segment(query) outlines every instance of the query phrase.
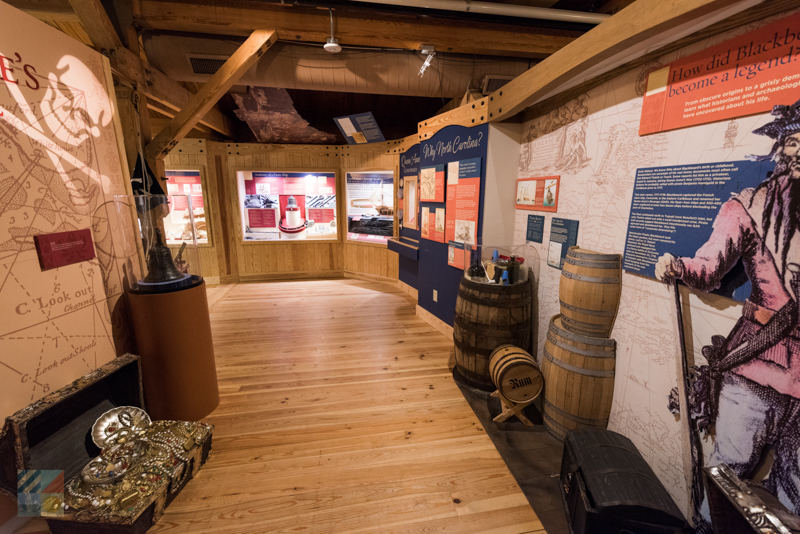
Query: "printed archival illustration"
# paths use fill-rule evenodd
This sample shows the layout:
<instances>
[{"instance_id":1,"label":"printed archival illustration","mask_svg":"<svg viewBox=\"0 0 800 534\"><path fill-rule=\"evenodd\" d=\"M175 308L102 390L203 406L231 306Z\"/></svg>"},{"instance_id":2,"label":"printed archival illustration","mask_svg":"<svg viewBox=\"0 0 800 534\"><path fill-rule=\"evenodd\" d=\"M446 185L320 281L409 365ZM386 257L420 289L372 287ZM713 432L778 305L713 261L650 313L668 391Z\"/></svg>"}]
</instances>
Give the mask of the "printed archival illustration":
<instances>
[{"instance_id":1,"label":"printed archival illustration","mask_svg":"<svg viewBox=\"0 0 800 534\"><path fill-rule=\"evenodd\" d=\"M0 4L0 14L6 25L0 40L0 148L0 300L4 303L0 317L0 417L4 417L93 370L125 350L129 337L127 317L119 300L123 292L123 270L139 272L138 258L124 256L124 232L132 243L133 220L120 221L113 197L128 194L114 127L112 103L107 94L115 94L108 69L104 69L102 56L75 40L5 4ZM90 228L97 258L41 273L32 236Z\"/></svg>"},{"instance_id":2,"label":"printed archival illustration","mask_svg":"<svg viewBox=\"0 0 800 534\"><path fill-rule=\"evenodd\" d=\"M691 404L696 416L708 413L709 393L700 391L712 381L719 389L716 434L706 435L701 442L705 466L726 460L738 474L751 475L756 462L763 476L770 464L760 467L761 455L774 447L774 461L764 483L792 510L800 509L800 469L797 452L800 448L800 392L795 377L800 343L795 326L787 335L784 308L796 301L791 263L800 263L798 179L789 179L800 171L794 143L800 135L800 120L793 100L773 102L777 115L767 112L639 137L644 82L648 72L778 19L773 17L666 54L587 91L583 95L524 124L518 178L562 174L557 216L580 221L578 245L607 254L624 252L637 171L647 167L698 166L747 160L751 154L776 159L772 174L742 186L734 197L721 198L721 216L730 222L715 221L714 232L726 236L699 242L696 254L681 253L686 274L670 261L667 265L687 286L681 292L684 303L688 353L698 367L697 402ZM690 517L683 423L666 406L670 392L678 383L679 342L672 288L654 278L625 273L622 279L621 302L612 337L617 341L617 360L612 409L608 428L631 439L685 514ZM550 316L559 313L558 285L561 271L544 267L540 270L537 360L541 355ZM707 292L707 287L733 263L744 263L752 287L748 304ZM514 242L525 242L530 211L516 209ZM550 224L544 224L542 243L528 241L546 267L550 241ZM583 158L583 167L573 164L567 172L556 168L570 151ZM707 357L719 362L713 381L707 364ZM573 131L579 141L585 123L585 141L569 142ZM728 369L734 355L742 362Z\"/></svg>"},{"instance_id":3,"label":"printed archival illustration","mask_svg":"<svg viewBox=\"0 0 800 534\"><path fill-rule=\"evenodd\" d=\"M775 168L758 187L745 189L723 204L714 222L711 237L692 257L676 257L668 253L661 256L656 266L656 277L660 279L680 279L691 288L706 292L718 289L723 276L741 259L752 286L750 296L742 308L741 317L727 336L714 335L702 351L708 363L697 368L693 394L690 398L691 409L701 431L715 430L715 442L709 465L725 463L741 478L751 478L769 445L774 448L774 463L764 486L796 512L800 510L800 377L800 327L797 302L800 295L800 103L774 106L774 120L754 130L754 134L768 137L773 143L770 153L753 159L775 161ZM676 391L670 406L676 410Z\"/></svg>"}]
</instances>

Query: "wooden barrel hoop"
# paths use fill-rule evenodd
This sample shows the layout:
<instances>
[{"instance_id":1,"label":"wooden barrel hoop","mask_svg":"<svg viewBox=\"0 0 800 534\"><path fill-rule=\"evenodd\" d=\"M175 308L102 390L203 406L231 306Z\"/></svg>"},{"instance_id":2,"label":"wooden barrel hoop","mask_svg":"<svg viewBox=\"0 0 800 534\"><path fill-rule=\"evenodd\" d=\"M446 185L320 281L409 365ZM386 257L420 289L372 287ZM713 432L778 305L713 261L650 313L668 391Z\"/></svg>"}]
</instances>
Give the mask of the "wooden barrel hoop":
<instances>
[{"instance_id":1,"label":"wooden barrel hoop","mask_svg":"<svg viewBox=\"0 0 800 534\"><path fill-rule=\"evenodd\" d=\"M577 247L570 247L562 271L559 286L559 298L564 328L583 336L606 337L610 336L618 310L621 291L621 256L617 254L602 254Z\"/></svg>"},{"instance_id":2,"label":"wooden barrel hoop","mask_svg":"<svg viewBox=\"0 0 800 534\"><path fill-rule=\"evenodd\" d=\"M501 346L508 345L515 346L527 351L530 347L530 340L532 328L532 313L531 280L523 283L508 286L483 284L462 278L456 303L453 334L454 340L456 366L458 373L472 385L493 392L495 388L489 372L489 364L492 353Z\"/></svg>"},{"instance_id":3,"label":"wooden barrel hoop","mask_svg":"<svg viewBox=\"0 0 800 534\"><path fill-rule=\"evenodd\" d=\"M549 433L562 440L568 430L579 428L606 428L610 414L614 385L616 344L614 340L580 335L566 329L561 314L552 318L547 332L541 369L545 382L543 413L545 425Z\"/></svg>"}]
</instances>

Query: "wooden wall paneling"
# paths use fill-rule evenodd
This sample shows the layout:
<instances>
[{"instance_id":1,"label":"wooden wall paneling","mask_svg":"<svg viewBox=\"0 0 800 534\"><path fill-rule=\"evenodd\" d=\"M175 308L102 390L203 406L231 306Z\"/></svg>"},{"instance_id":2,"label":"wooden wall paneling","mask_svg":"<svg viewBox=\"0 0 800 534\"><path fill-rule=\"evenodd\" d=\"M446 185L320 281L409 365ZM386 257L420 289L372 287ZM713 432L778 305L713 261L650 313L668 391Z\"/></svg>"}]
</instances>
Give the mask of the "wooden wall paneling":
<instances>
[{"instance_id":1,"label":"wooden wall paneling","mask_svg":"<svg viewBox=\"0 0 800 534\"><path fill-rule=\"evenodd\" d=\"M231 197L227 203L231 212L230 219L234 220L236 241L233 245L239 254L239 264L243 279L254 280L276 278L341 276L341 262L337 260L343 234L340 224L337 230L337 241L308 240L295 242L277 241L243 242L242 235L237 172L245 170L252 171L293 172L335 172L337 179L338 199L337 220L341 222L343 185L337 153L331 146L303 145L274 145L226 143L224 147L228 160L225 171Z\"/></svg>"}]
</instances>

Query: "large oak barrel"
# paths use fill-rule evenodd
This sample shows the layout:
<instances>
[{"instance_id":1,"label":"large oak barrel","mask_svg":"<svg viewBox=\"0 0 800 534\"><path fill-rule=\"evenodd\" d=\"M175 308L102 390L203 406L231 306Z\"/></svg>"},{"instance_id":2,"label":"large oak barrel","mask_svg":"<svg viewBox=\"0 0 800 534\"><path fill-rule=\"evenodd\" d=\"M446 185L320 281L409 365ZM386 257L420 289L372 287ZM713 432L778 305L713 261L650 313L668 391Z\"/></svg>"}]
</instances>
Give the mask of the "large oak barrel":
<instances>
[{"instance_id":1,"label":"large oak barrel","mask_svg":"<svg viewBox=\"0 0 800 534\"><path fill-rule=\"evenodd\" d=\"M600 337L609 337L613 328L619 305L621 289L621 254L603 254L578 247L570 247L561 274L559 294L563 326L568 330L581 335Z\"/></svg>"},{"instance_id":2,"label":"large oak barrel","mask_svg":"<svg viewBox=\"0 0 800 534\"><path fill-rule=\"evenodd\" d=\"M611 408L614 385L615 353L615 340L583 336L568 331L563 327L561 315L555 315L551 320L547 334L542 363L542 372L545 382L543 414L545 427L553 436L563 440L567 430L581 428L606 428Z\"/></svg>"},{"instance_id":3,"label":"large oak barrel","mask_svg":"<svg viewBox=\"0 0 800 534\"><path fill-rule=\"evenodd\" d=\"M489 372L489 363L492 352L500 345L510 344L528 350L530 346L532 315L531 280L507 286L477 283L462 277L456 303L453 334L454 338L456 369L467 382L476 387L489 391L495 391Z\"/></svg>"},{"instance_id":4,"label":"large oak barrel","mask_svg":"<svg viewBox=\"0 0 800 534\"><path fill-rule=\"evenodd\" d=\"M501 345L491 354L489 367L491 379L497 388L507 399L519 403L535 399L542 391L544 382L542 375L534 358L526 351L512 345Z\"/></svg>"}]
</instances>

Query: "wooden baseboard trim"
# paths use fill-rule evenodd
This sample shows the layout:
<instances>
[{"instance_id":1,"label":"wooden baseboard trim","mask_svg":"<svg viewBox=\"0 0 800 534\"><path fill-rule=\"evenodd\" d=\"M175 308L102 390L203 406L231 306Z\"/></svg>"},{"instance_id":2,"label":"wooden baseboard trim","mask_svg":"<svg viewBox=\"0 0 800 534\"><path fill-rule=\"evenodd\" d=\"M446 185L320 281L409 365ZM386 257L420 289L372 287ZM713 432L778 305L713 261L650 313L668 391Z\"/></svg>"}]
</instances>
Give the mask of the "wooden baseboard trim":
<instances>
[{"instance_id":1,"label":"wooden baseboard trim","mask_svg":"<svg viewBox=\"0 0 800 534\"><path fill-rule=\"evenodd\" d=\"M219 285L220 283L220 277L209 277L207 276L203 278L207 286L212 286Z\"/></svg>"},{"instance_id":2,"label":"wooden baseboard trim","mask_svg":"<svg viewBox=\"0 0 800 534\"><path fill-rule=\"evenodd\" d=\"M416 307L416 315L421 319L448 338L453 339L453 327L438 318L431 313L418 305Z\"/></svg>"},{"instance_id":3,"label":"wooden baseboard trim","mask_svg":"<svg viewBox=\"0 0 800 534\"><path fill-rule=\"evenodd\" d=\"M345 278L351 278L364 280L368 281L372 281L385 282L394 284L398 279L387 277L385 277L378 275L344 270L343 274Z\"/></svg>"},{"instance_id":4,"label":"wooden baseboard trim","mask_svg":"<svg viewBox=\"0 0 800 534\"><path fill-rule=\"evenodd\" d=\"M400 280L397 280L397 284L401 291L407 294L415 300L413 301L418 301L418 290L406 283Z\"/></svg>"},{"instance_id":5,"label":"wooden baseboard trim","mask_svg":"<svg viewBox=\"0 0 800 534\"><path fill-rule=\"evenodd\" d=\"M344 278L343 271L310 271L306 272L265 273L251 274L240 274L238 277L238 282L254 282L290 280L325 279L331 279Z\"/></svg>"}]
</instances>

